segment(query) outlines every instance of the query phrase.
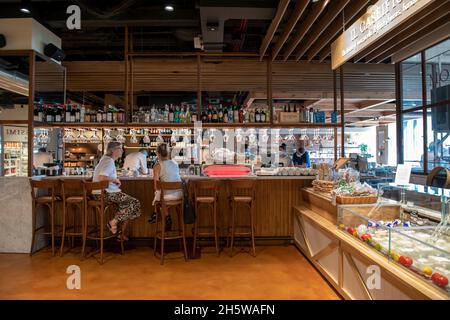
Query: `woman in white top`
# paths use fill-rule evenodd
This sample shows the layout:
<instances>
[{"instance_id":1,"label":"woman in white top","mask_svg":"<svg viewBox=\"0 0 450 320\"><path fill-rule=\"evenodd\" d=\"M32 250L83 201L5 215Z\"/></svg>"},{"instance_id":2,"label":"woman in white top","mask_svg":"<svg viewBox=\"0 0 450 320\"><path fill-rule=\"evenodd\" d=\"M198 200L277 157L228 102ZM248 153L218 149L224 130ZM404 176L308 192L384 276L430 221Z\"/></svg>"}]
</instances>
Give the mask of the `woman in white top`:
<instances>
[{"instance_id":1,"label":"woman in white top","mask_svg":"<svg viewBox=\"0 0 450 320\"><path fill-rule=\"evenodd\" d=\"M122 222L122 231L121 238L124 240L129 240L124 233L129 220L135 219L141 215L141 206L139 200L136 199L122 192L120 188L121 182L118 178L114 161L118 159L122 156L123 150L121 144L118 142L109 142L107 148L107 152L101 159L95 168L93 178L93 182L104 181L110 182L106 191L106 201L116 204L118 207L118 211L115 216L107 225L110 230L113 234L117 234L118 222ZM95 197L99 197L99 193L93 194Z\"/></svg>"},{"instance_id":2,"label":"woman in white top","mask_svg":"<svg viewBox=\"0 0 450 320\"><path fill-rule=\"evenodd\" d=\"M155 197L154 195L153 206L160 200L161 194L161 190L158 190L157 185L157 181L168 182L181 182L179 167L176 161L170 159L169 149L167 143L162 143L158 145L156 152L159 161L153 169L154 181ZM178 200L182 198L183 194L182 190L169 190L164 193L164 200ZM153 213L153 215L149 221L150 223L154 223L156 219L156 213Z\"/></svg>"}]
</instances>

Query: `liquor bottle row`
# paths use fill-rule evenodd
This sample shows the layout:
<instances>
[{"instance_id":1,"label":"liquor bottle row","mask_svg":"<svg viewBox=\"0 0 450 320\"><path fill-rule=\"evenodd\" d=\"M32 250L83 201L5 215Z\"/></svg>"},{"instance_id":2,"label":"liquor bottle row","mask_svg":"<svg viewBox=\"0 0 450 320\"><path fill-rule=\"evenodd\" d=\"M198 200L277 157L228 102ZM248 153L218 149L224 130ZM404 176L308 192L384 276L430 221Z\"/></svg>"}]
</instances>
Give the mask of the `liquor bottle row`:
<instances>
[{"instance_id":1,"label":"liquor bottle row","mask_svg":"<svg viewBox=\"0 0 450 320\"><path fill-rule=\"evenodd\" d=\"M138 135L147 135L145 134L154 135L160 135L158 134L165 135L171 135L172 133L172 129L164 128L150 128L146 129L143 128L139 129L134 129L134 133ZM131 134L131 133L132 132L128 133Z\"/></svg>"},{"instance_id":2,"label":"liquor bottle row","mask_svg":"<svg viewBox=\"0 0 450 320\"><path fill-rule=\"evenodd\" d=\"M313 109L312 107L308 108L304 106L298 106L294 104L292 107L289 103L288 105L284 105L282 110L284 118L288 117L290 118L294 117L298 119L298 122L307 123L326 123L326 116L325 112L317 109ZM337 113L333 111L330 118L332 124L337 122Z\"/></svg>"},{"instance_id":3,"label":"liquor bottle row","mask_svg":"<svg viewBox=\"0 0 450 320\"><path fill-rule=\"evenodd\" d=\"M221 105L217 106L208 105L203 111L201 115L201 121L205 123L263 123L270 122L270 111L266 108L261 108L245 110L240 106L236 105L224 106Z\"/></svg>"},{"instance_id":4,"label":"liquor bottle row","mask_svg":"<svg viewBox=\"0 0 450 320\"><path fill-rule=\"evenodd\" d=\"M173 104L167 105L167 104L163 107L158 107L154 106L150 107L140 107L138 111L134 111L132 115L132 122L135 123L190 123L198 121L195 106L189 105L174 106Z\"/></svg>"},{"instance_id":5,"label":"liquor bottle row","mask_svg":"<svg viewBox=\"0 0 450 320\"><path fill-rule=\"evenodd\" d=\"M75 122L84 123L121 123L125 122L125 111L121 108L116 108L112 106L105 106L103 110L92 110L88 109L83 105L79 105L69 104L65 105L53 104L35 104L34 109L34 121L39 122L54 123L52 122L61 123L77 123Z\"/></svg>"}]
</instances>

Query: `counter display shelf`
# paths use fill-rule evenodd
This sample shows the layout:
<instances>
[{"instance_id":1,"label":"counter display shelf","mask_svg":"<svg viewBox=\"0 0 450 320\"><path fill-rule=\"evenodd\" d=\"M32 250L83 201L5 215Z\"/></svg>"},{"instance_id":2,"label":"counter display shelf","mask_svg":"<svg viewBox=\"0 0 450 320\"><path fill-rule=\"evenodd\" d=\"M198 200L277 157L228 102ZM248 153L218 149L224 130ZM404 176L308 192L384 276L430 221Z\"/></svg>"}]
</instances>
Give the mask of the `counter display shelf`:
<instances>
[{"instance_id":1,"label":"counter display shelf","mask_svg":"<svg viewBox=\"0 0 450 320\"><path fill-rule=\"evenodd\" d=\"M338 220L340 229L377 251L388 259L415 273L427 281L449 293L448 278L450 274L450 237L445 230L440 231L435 223L424 219L419 221L429 225L420 227L417 218L413 219L402 211L401 206L382 206L361 208L355 207L340 207Z\"/></svg>"},{"instance_id":2,"label":"counter display shelf","mask_svg":"<svg viewBox=\"0 0 450 320\"><path fill-rule=\"evenodd\" d=\"M293 212L294 232L294 243L328 280L345 299L450 299L450 290L447 279L450 275L450 241L449 228L444 226L440 216L446 217L445 206L441 206L441 198L445 203L447 190L424 190L411 185L404 194L408 200L404 202L395 200L391 193L385 192L376 204L348 205L333 205L330 194L317 192L310 188L305 188L302 193L304 201L303 205L295 207ZM374 272L380 274L379 278L374 277Z\"/></svg>"}]
</instances>

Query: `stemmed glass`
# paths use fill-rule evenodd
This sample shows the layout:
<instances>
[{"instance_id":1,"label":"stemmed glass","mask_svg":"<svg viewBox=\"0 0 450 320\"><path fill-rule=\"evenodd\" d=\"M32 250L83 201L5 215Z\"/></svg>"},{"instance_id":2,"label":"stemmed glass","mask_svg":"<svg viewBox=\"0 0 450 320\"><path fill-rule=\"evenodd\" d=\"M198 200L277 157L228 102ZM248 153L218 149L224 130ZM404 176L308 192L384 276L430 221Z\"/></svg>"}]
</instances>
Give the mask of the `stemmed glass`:
<instances>
[{"instance_id":1,"label":"stemmed glass","mask_svg":"<svg viewBox=\"0 0 450 320\"><path fill-rule=\"evenodd\" d=\"M73 141L74 140L73 131L72 129L64 129L64 133L63 140L65 143L69 143Z\"/></svg>"},{"instance_id":2,"label":"stemmed glass","mask_svg":"<svg viewBox=\"0 0 450 320\"><path fill-rule=\"evenodd\" d=\"M143 142L146 144L149 144L151 141L149 136L149 132L148 129L145 129L144 132Z\"/></svg>"},{"instance_id":3,"label":"stemmed glass","mask_svg":"<svg viewBox=\"0 0 450 320\"><path fill-rule=\"evenodd\" d=\"M137 137L136 134L136 130L134 129L130 129L130 136L131 134L130 142L133 143L138 143Z\"/></svg>"},{"instance_id":4,"label":"stemmed glass","mask_svg":"<svg viewBox=\"0 0 450 320\"><path fill-rule=\"evenodd\" d=\"M117 129L116 141L123 144L124 143L126 142L126 139L124 135L124 129Z\"/></svg>"},{"instance_id":5,"label":"stemmed glass","mask_svg":"<svg viewBox=\"0 0 450 320\"><path fill-rule=\"evenodd\" d=\"M103 139L103 140L106 146L109 142L113 141L112 140L111 133L111 129L105 129L105 133Z\"/></svg>"}]
</instances>

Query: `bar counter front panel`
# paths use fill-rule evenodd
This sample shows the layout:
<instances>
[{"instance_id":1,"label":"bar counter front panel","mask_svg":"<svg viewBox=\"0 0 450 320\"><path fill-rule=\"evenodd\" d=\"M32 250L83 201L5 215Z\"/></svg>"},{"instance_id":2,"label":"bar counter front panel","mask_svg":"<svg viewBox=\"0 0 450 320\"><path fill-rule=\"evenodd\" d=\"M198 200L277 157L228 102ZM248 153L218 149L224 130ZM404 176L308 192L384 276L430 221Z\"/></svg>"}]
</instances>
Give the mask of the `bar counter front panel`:
<instances>
[{"instance_id":1,"label":"bar counter front panel","mask_svg":"<svg viewBox=\"0 0 450 320\"><path fill-rule=\"evenodd\" d=\"M279 238L291 238L293 233L292 210L294 206L302 204L302 188L310 186L314 176L309 176L268 176L264 177L243 177L239 179L255 179L256 183L254 207L256 230L256 237ZM154 236L155 225L147 223L154 209L152 203L154 196L153 177L118 177L121 181L121 190L127 194L138 199L141 204L141 216L130 222L128 233L131 238L150 238ZM226 236L228 223L231 212L228 198L230 194L230 188L227 182L234 178L184 177L183 180L188 182L188 188L192 196L193 192L193 181L200 179L219 179L218 220L220 231L220 236ZM195 215L201 225L213 225L208 208L202 207ZM249 225L248 209L238 208L237 215L237 225ZM67 177L46 177L42 179L81 179L82 177L73 176ZM188 237L192 235L192 229L188 224L187 233ZM176 229L176 221L173 221Z\"/></svg>"}]
</instances>

